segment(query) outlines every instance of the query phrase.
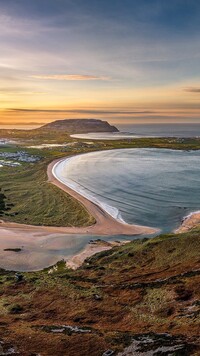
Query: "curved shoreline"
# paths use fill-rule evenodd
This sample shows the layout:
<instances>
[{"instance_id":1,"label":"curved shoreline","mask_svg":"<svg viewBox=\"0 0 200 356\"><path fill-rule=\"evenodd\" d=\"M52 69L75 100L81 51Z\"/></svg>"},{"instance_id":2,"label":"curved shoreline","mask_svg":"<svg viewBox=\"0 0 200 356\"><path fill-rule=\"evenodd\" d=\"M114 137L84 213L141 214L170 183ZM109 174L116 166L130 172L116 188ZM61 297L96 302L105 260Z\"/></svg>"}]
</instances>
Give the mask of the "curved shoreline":
<instances>
[{"instance_id":1,"label":"curved shoreline","mask_svg":"<svg viewBox=\"0 0 200 356\"><path fill-rule=\"evenodd\" d=\"M47 173L48 177L48 181L61 189L80 202L95 219L96 223L93 225L86 227L70 227L65 229L72 229L78 231L76 233L86 234L103 235L131 235L150 234L154 234L160 230L153 228L144 226L136 225L132 225L116 220L99 206L63 183L56 178L53 172L54 167L59 163L67 159L68 158L64 158L55 160L48 165Z\"/></svg>"},{"instance_id":2,"label":"curved shoreline","mask_svg":"<svg viewBox=\"0 0 200 356\"><path fill-rule=\"evenodd\" d=\"M96 223L94 225L83 227L73 227L39 226L22 224L0 220L0 232L6 231L7 235L9 232L22 235L29 233L29 237L42 236L46 236L57 233L60 234L69 234L92 235L131 235L154 234L159 231L159 229L137 225L132 225L116 220L99 206L86 198L57 179L55 177L52 172L54 166L60 162L71 157L61 158L52 161L47 168L48 182L56 186L80 202L95 219ZM200 215L195 212L186 217L185 217L183 222L179 228L175 232L177 233L182 232L186 232L198 223L199 223Z\"/></svg>"},{"instance_id":3,"label":"curved shoreline","mask_svg":"<svg viewBox=\"0 0 200 356\"><path fill-rule=\"evenodd\" d=\"M159 231L158 229L137 225L131 225L117 221L97 205L93 203L69 187L68 187L55 178L52 172L54 165L61 161L62 161L69 157L57 159L53 161L48 165L47 169L48 183L53 184L77 200L84 206L91 215L95 218L96 222L94 225L83 227L75 227L73 226L69 227L41 226L29 225L11 222L0 220L0 232L5 233L8 237L10 233L11 240L13 238L13 234L20 236L24 236L28 233L30 238L34 238L37 236L43 236L45 237L52 234L69 234L92 235L131 235L154 234Z\"/></svg>"},{"instance_id":4,"label":"curved shoreline","mask_svg":"<svg viewBox=\"0 0 200 356\"><path fill-rule=\"evenodd\" d=\"M59 161L53 166L52 171L53 176L60 182L62 183L69 188L70 188L81 196L82 196L92 203L97 206L105 213L106 213L114 219L122 223L127 224L122 217L120 212L117 208L106 203L100 200L94 195L91 195L93 194L87 192L87 189L83 188L80 184L75 181L71 181L71 179L59 176L60 170L61 169L67 167L70 162L75 159L83 155L83 154L79 154L76 156L72 156L68 158L64 158L63 160ZM92 153L90 152L88 153L84 153L84 156L86 155L90 155ZM64 164L64 167L61 166ZM77 162L74 163L77 164Z\"/></svg>"},{"instance_id":5,"label":"curved shoreline","mask_svg":"<svg viewBox=\"0 0 200 356\"><path fill-rule=\"evenodd\" d=\"M48 176L48 182L58 187L76 199L87 209L89 213L93 215L96 220L96 224L86 227L64 227L42 226L36 226L0 221L0 232L4 242L9 241L9 247L18 247L16 244L17 238L19 246L23 245L28 240L39 243L58 234L63 236L67 234L92 235L132 235L149 234L157 232L158 230L143 226L131 225L118 221L113 218L100 207L72 189L59 181L54 176L52 171L54 166L60 162L70 157L62 158L52 161L48 166L47 172ZM70 268L77 268L82 265L85 259L99 252L110 249L114 246L113 242L102 241L101 244L91 244L87 243L85 247L79 252L66 259L66 265ZM183 218L181 226L174 233L181 233L189 231L196 226L200 224L200 211L196 211ZM10 255L11 265L15 259ZM126 242L120 242L125 243L129 242L127 238ZM14 265L11 269L15 270Z\"/></svg>"}]
</instances>

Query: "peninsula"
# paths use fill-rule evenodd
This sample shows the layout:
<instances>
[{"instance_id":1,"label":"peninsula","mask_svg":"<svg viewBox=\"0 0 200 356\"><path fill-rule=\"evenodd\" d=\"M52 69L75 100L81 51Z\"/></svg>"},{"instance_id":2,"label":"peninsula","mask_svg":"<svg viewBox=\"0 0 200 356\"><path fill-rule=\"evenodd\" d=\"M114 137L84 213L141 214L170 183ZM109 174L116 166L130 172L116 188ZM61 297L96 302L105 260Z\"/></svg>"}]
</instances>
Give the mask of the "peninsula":
<instances>
[{"instance_id":1,"label":"peninsula","mask_svg":"<svg viewBox=\"0 0 200 356\"><path fill-rule=\"evenodd\" d=\"M57 120L50 123L42 126L39 130L50 130L63 131L63 130L70 134L82 133L101 132L116 132L120 131L114 126L112 126L106 121L105 121L97 119L66 119L62 120Z\"/></svg>"}]
</instances>

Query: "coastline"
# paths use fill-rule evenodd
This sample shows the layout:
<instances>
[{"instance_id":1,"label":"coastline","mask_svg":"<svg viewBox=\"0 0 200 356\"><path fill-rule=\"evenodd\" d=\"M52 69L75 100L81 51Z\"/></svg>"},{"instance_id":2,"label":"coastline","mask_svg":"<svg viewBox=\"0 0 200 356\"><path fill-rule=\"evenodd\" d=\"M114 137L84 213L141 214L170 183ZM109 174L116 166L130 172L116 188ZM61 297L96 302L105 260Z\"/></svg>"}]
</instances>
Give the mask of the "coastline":
<instances>
[{"instance_id":1,"label":"coastline","mask_svg":"<svg viewBox=\"0 0 200 356\"><path fill-rule=\"evenodd\" d=\"M66 178L65 177L63 181L62 173L60 177L60 171L62 172L62 164L64 163L66 168L67 167L69 162L69 164L70 164L72 160L83 155L91 154L89 151L89 153L79 154L76 156L72 156L68 158L66 158L61 161L59 161L53 166L52 173L55 178L66 186L74 191L81 196L85 198L96 206L97 206L105 213L106 213L113 218L118 221L124 223L122 224L127 224L122 217L120 212L117 208L106 203L101 200L98 199L95 195L91 195L91 193L89 193L79 185L79 183L70 180Z\"/></svg>"},{"instance_id":2,"label":"coastline","mask_svg":"<svg viewBox=\"0 0 200 356\"><path fill-rule=\"evenodd\" d=\"M86 259L98 253L112 249L113 247L122 246L131 241L114 241L110 242L102 240L96 240L91 243L91 242L86 245L84 249L77 254L66 260L66 267L76 270L78 268L83 264Z\"/></svg>"},{"instance_id":3,"label":"coastline","mask_svg":"<svg viewBox=\"0 0 200 356\"><path fill-rule=\"evenodd\" d=\"M160 230L153 228L145 226L135 225L131 225L120 221L115 219L109 214L96 204L80 194L78 192L64 184L56 178L53 172L54 166L66 159L62 159L55 160L48 165L47 173L48 177L48 181L58 187L71 196L80 202L95 219L96 223L93 225L87 227L83 227L73 228L69 227L65 228L69 231L69 233L76 230L78 232L73 232L74 233L88 234L101 235L131 235L154 234Z\"/></svg>"},{"instance_id":4,"label":"coastline","mask_svg":"<svg viewBox=\"0 0 200 356\"><path fill-rule=\"evenodd\" d=\"M97 253L104 251L109 250L116 246L121 246L131 241L114 242L101 241L100 245L97 243L93 245L88 243L82 251L76 255L71 257L70 259L66 261L66 266L70 268L75 269L79 268L84 262L87 258L92 256ZM194 228L200 225L200 211L196 211L198 212L193 212L184 218L179 228L174 231L177 234L186 233L190 231Z\"/></svg>"},{"instance_id":5,"label":"coastline","mask_svg":"<svg viewBox=\"0 0 200 356\"><path fill-rule=\"evenodd\" d=\"M199 225L200 225L200 211L196 211L191 213L184 218L179 228L175 230L175 233L184 233L188 232Z\"/></svg>"},{"instance_id":6,"label":"coastline","mask_svg":"<svg viewBox=\"0 0 200 356\"><path fill-rule=\"evenodd\" d=\"M55 160L48 165L47 173L49 184L53 184L61 189L79 201L95 219L96 223L94 225L83 227L73 227L39 226L22 224L13 222L8 222L1 219L0 222L0 234L2 238L1 246L7 247L6 241L8 241L9 247L18 247L19 242L23 245L27 240L31 243L43 239L50 239L54 235L58 235L62 236L69 235L89 235L94 236L131 235L153 234L159 230L143 226L134 225L130 225L116 220L104 211L97 205L93 203L70 188L58 181L53 175L52 170L55 164L63 160L63 158ZM92 253L93 254L100 251L103 246L98 246L98 251L92 249ZM88 257L91 253L91 252L90 251ZM59 241L58 246L59 248Z\"/></svg>"},{"instance_id":7,"label":"coastline","mask_svg":"<svg viewBox=\"0 0 200 356\"><path fill-rule=\"evenodd\" d=\"M67 158L63 158L52 161L48 166L47 172L49 184L53 184L61 189L79 201L95 219L96 223L93 225L85 227L67 227L45 226L37 226L7 222L0 220L0 233L6 243L7 238L15 248L15 242L19 237L24 241L28 240L31 241L36 241L44 238L49 239L54 234L67 235L65 234L90 235L99 235L103 236L116 235L132 235L153 234L159 230L143 226L131 225L117 220L110 215L99 206L74 190L61 182L53 175L53 167L60 162ZM75 255L72 255L66 262L66 266L76 269L81 266L85 259L99 252L111 249L115 246L129 242L130 241L114 242L102 241L99 243L97 239L97 243L87 243L81 251ZM182 233L190 231L191 229L200 224L200 211L197 211L190 214L184 218L180 227L174 233Z\"/></svg>"},{"instance_id":8,"label":"coastline","mask_svg":"<svg viewBox=\"0 0 200 356\"><path fill-rule=\"evenodd\" d=\"M147 234L145 235L155 234L159 230L150 227L134 225L130 225L116 220L97 205L70 188L58 181L53 175L52 170L55 164L62 160L64 158L55 160L48 165L47 173L49 184L53 184L67 193L79 201L95 219L96 223L90 226L84 227L67 227L45 226L39 226L22 224L0 220L0 230L2 251L6 248L18 248L24 245L26 246L26 240L30 246L35 243L39 245L41 241L51 240L52 236L59 235L59 236L72 235L110 236L113 235L140 235ZM74 268L80 266L86 258L98 252L110 249L114 246L111 242L104 241L99 246L87 244L83 250L78 255L72 257L71 265L73 263ZM6 253L9 259L6 269L16 269L16 253L11 251ZM23 249L19 255L22 260L22 264L26 264L26 256ZM58 240L57 248L59 249L59 238ZM32 252L30 249L28 253ZM30 261L30 267L31 265L31 259Z\"/></svg>"}]
</instances>

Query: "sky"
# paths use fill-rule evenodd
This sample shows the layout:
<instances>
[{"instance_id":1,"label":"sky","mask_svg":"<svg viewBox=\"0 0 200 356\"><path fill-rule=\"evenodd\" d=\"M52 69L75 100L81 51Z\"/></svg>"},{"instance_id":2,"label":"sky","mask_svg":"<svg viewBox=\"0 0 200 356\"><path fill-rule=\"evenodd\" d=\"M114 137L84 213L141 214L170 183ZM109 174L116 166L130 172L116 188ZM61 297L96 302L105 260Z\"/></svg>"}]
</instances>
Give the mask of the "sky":
<instances>
[{"instance_id":1,"label":"sky","mask_svg":"<svg viewBox=\"0 0 200 356\"><path fill-rule=\"evenodd\" d=\"M196 0L51 0L0 0L0 123L44 123L61 118L94 118L105 119L114 123L155 123L200 122L200 1Z\"/></svg>"}]
</instances>

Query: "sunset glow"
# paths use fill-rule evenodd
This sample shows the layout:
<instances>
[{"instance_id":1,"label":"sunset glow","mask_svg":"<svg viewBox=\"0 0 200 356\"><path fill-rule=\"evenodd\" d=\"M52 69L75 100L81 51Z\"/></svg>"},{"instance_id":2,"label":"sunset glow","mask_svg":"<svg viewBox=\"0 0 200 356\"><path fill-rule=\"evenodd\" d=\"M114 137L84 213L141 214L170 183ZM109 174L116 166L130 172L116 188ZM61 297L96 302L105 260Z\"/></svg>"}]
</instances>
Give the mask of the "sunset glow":
<instances>
[{"instance_id":1,"label":"sunset glow","mask_svg":"<svg viewBox=\"0 0 200 356\"><path fill-rule=\"evenodd\" d=\"M143 0L139 2L128 0L115 2L91 0L84 1L76 0L72 2L67 0L38 0L31 2L24 0L0 1L0 40L1 46L0 69L1 80L0 95L0 123L10 124L15 123L45 123L58 118L105 118L113 122L134 122L138 123L153 122L199 122L200 96L200 58L199 45L200 26L199 22L200 6L198 1L176 0L172 2L154 0L150 2Z\"/></svg>"}]
</instances>

